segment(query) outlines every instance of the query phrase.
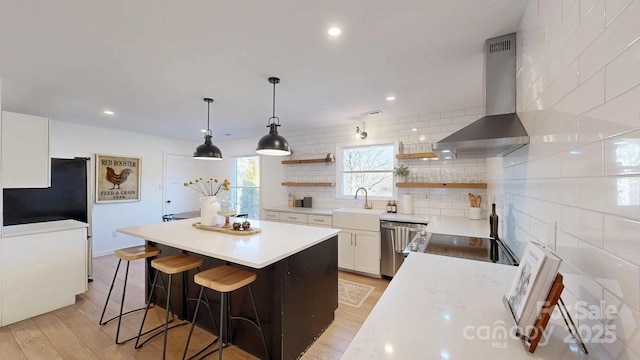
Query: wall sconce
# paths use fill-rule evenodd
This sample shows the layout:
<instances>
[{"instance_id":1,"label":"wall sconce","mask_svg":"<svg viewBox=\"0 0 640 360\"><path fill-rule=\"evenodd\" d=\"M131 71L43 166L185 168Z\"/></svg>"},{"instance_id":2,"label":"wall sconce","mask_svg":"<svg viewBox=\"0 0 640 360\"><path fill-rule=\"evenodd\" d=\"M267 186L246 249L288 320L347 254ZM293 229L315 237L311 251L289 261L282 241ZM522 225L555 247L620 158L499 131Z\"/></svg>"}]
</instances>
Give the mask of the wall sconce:
<instances>
[{"instance_id":1,"label":"wall sconce","mask_svg":"<svg viewBox=\"0 0 640 360\"><path fill-rule=\"evenodd\" d=\"M358 139L366 139L368 134L367 133L367 132L363 130L361 131L359 127L356 127L356 132L355 137Z\"/></svg>"}]
</instances>

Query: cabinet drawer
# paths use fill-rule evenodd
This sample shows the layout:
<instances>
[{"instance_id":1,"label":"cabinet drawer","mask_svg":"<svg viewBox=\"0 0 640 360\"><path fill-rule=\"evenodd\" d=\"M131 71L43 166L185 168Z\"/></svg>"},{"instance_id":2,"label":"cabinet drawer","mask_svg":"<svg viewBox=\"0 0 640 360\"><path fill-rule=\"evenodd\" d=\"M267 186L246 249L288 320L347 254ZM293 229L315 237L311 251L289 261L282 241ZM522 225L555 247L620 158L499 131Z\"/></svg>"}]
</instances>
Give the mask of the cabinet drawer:
<instances>
[{"instance_id":1,"label":"cabinet drawer","mask_svg":"<svg viewBox=\"0 0 640 360\"><path fill-rule=\"evenodd\" d=\"M300 223L307 224L308 220L308 215L304 214L293 213L281 212L280 214L280 218L279 218L281 222Z\"/></svg>"},{"instance_id":2,"label":"cabinet drawer","mask_svg":"<svg viewBox=\"0 0 640 360\"><path fill-rule=\"evenodd\" d=\"M327 216L323 215L309 215L308 218L308 224L314 226L322 226L331 227L332 225L332 216L328 215Z\"/></svg>"},{"instance_id":3,"label":"cabinet drawer","mask_svg":"<svg viewBox=\"0 0 640 360\"><path fill-rule=\"evenodd\" d=\"M271 211L265 210L264 213L264 220L275 221L279 221L280 215L280 213L276 211Z\"/></svg>"}]
</instances>

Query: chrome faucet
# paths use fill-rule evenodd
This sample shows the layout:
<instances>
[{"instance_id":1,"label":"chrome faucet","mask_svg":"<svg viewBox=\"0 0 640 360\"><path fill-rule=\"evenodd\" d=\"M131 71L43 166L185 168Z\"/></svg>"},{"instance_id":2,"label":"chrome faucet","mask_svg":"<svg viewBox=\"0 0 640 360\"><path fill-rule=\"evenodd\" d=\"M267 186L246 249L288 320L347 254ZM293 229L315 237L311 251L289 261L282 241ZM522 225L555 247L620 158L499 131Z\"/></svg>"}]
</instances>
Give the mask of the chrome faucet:
<instances>
[{"instance_id":1,"label":"chrome faucet","mask_svg":"<svg viewBox=\"0 0 640 360\"><path fill-rule=\"evenodd\" d=\"M361 189L362 190L365 192L365 199L364 208L367 209L372 209L372 205L368 202L368 195L367 191L364 187L360 187L356 190L355 194L354 199L357 199L358 193Z\"/></svg>"}]
</instances>

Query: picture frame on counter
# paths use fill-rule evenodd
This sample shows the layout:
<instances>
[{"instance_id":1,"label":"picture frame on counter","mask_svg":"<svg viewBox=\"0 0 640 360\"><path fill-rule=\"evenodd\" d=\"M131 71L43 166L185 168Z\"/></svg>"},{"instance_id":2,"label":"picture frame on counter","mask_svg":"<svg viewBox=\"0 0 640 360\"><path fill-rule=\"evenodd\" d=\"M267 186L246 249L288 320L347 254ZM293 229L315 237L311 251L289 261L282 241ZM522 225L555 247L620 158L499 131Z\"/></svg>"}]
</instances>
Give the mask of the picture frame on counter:
<instances>
[{"instance_id":1,"label":"picture frame on counter","mask_svg":"<svg viewBox=\"0 0 640 360\"><path fill-rule=\"evenodd\" d=\"M140 201L140 190L141 158L135 157L122 156L102 154L95 154L96 182L96 203L110 203Z\"/></svg>"}]
</instances>

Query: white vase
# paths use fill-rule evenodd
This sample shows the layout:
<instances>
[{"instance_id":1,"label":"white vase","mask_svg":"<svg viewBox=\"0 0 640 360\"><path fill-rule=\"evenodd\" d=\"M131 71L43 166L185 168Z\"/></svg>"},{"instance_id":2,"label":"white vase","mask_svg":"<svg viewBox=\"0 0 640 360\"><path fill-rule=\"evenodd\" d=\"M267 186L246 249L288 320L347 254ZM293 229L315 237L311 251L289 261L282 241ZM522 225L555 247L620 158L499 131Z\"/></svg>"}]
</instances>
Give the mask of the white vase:
<instances>
[{"instance_id":1,"label":"white vase","mask_svg":"<svg viewBox=\"0 0 640 360\"><path fill-rule=\"evenodd\" d=\"M201 206L201 224L207 226L214 226L218 224L220 217L216 215L219 209L220 211L220 204L216 196L206 196L200 198Z\"/></svg>"}]
</instances>

